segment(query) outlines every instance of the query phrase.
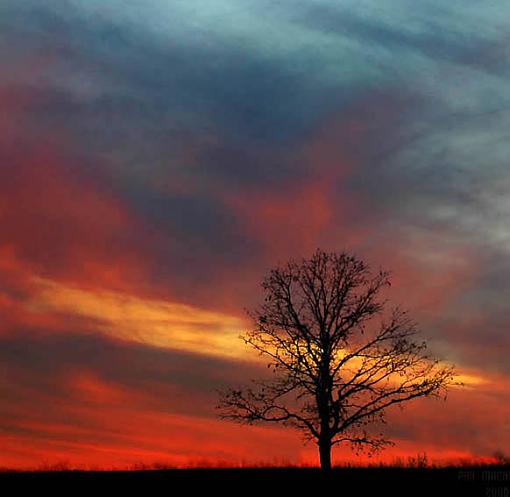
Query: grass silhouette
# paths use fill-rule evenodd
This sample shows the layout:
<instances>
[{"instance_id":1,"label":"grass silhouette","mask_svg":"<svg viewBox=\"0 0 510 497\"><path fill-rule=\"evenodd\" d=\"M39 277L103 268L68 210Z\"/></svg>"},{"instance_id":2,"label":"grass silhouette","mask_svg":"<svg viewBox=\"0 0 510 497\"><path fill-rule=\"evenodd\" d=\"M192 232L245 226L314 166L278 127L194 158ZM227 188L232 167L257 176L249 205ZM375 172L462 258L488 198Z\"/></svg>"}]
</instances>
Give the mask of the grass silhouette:
<instances>
[{"instance_id":1,"label":"grass silhouette","mask_svg":"<svg viewBox=\"0 0 510 497\"><path fill-rule=\"evenodd\" d=\"M91 468L74 468L64 461L53 464L44 464L31 471L11 470L4 468L0 476L0 488L10 488L13 484L18 490L40 491L44 488L52 491L62 489L68 491L78 490L113 489L117 491L133 491L154 492L166 489L174 491L178 488L218 490L230 494L243 493L247 490L265 492L281 489L289 492L307 491L314 492L327 487L339 495L346 493L347 488L354 490L357 495L421 495L425 494L475 496L490 495L496 497L509 495L510 481L510 459L499 452L490 461L460 460L441 466L430 463L424 453L404 460L397 459L390 463L376 463L361 465L349 463L334 467L330 474L325 474L316 467L298 466L274 467L253 464L249 467L192 467L185 469L170 468L163 464L135 464L123 469Z\"/></svg>"}]
</instances>

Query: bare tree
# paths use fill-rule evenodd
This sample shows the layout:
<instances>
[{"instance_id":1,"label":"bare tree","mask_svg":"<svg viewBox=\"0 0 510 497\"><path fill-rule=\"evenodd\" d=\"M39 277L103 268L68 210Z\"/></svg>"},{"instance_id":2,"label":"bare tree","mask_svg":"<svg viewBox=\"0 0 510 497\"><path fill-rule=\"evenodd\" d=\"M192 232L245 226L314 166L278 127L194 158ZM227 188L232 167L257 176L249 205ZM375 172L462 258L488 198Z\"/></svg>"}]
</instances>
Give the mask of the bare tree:
<instances>
[{"instance_id":1,"label":"bare tree","mask_svg":"<svg viewBox=\"0 0 510 497\"><path fill-rule=\"evenodd\" d=\"M249 424L264 422L281 423L302 430L306 439L316 441L319 451L321 468L331 470L331 449L335 444L350 443L356 449L378 450L391 442L380 433L374 433L374 429L384 423L387 409L418 397L446 395L446 388L455 382L454 369L427 354L425 342L416 342L417 328L406 312L396 308L386 310L387 302L381 296L383 288L389 285L388 273L381 271L373 273L366 263L347 253L328 253L318 250L310 259L288 263L271 271L261 284L265 295L263 304L250 314L255 327L243 337L244 341L268 359L272 374L269 380L253 381L252 388L227 390L221 393L218 407L223 418Z\"/></svg>"}]
</instances>

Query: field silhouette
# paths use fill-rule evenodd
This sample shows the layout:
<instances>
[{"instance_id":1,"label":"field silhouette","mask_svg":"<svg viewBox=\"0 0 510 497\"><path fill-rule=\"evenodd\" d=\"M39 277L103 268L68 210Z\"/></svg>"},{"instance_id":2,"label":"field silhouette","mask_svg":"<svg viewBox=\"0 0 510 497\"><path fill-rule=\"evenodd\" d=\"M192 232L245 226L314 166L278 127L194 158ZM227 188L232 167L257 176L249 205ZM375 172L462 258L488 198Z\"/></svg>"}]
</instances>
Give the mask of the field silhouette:
<instances>
[{"instance_id":1,"label":"field silhouette","mask_svg":"<svg viewBox=\"0 0 510 497\"><path fill-rule=\"evenodd\" d=\"M340 495L346 494L367 495L396 495L485 496L502 497L510 494L510 463L496 464L437 467L431 466L401 466L377 465L365 467L335 467L328 474L318 468L291 467L287 468L230 468L152 469L105 471L63 470L56 466L54 470L25 472L21 471L5 471L0 474L0 487L39 492L43 490L71 492L89 490L140 491L152 493L164 491L169 493L194 490L218 491L223 494L232 495L247 491L254 492L314 492L325 490Z\"/></svg>"}]
</instances>

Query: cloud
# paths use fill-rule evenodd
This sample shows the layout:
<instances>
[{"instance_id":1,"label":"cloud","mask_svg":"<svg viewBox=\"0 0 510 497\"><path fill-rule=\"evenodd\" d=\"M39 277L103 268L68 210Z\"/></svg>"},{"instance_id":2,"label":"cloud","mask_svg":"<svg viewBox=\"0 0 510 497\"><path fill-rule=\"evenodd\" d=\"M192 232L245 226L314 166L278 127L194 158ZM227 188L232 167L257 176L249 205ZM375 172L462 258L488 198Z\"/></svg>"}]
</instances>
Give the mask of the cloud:
<instances>
[{"instance_id":1,"label":"cloud","mask_svg":"<svg viewBox=\"0 0 510 497\"><path fill-rule=\"evenodd\" d=\"M266 459L266 444L278 438L282 447L273 456L293 458L291 447L299 453L299 440L280 430L262 429L244 430L217 420L214 410L216 401L214 389L223 386L235 376L256 373L257 368L246 365L240 370L239 363L108 338L69 331L66 335L40 337L23 335L1 339L2 345L0 354L3 372L0 388L4 401L0 409L3 465L19 467L33 466L45 461L69 461L72 465L107 466L124 466L128 464L160 462L179 465L189 464L200 459L212 462L225 460L235 463L250 454L251 461Z\"/></svg>"},{"instance_id":2,"label":"cloud","mask_svg":"<svg viewBox=\"0 0 510 497\"><path fill-rule=\"evenodd\" d=\"M36 457L73 455L73 460L102 461L160 457L164 451L184 451L185 437L174 446L160 443L144 423L154 423L171 437L188 421L187 405L208 402L220 369L236 378L242 352L237 337L242 306L251 307L259 298L258 280L273 265L290 257L305 256L318 246L333 250L348 249L393 272L393 300L411 308L435 348L482 378L509 372L501 350L508 346L506 293L509 271L507 140L509 96L505 2L425 1L345 1L193 0L130 2L121 0L74 2L13 2L0 4L0 60L6 69L0 79L0 312L0 336L11 343L2 359L9 363L12 385L20 386L25 408L16 412L16 386L9 390L13 411L3 416L7 424L29 415L37 398L46 406L59 401L44 419L28 419L9 428L9 451L26 465L28 441L33 437ZM487 429L489 443L465 443L482 418L474 406L473 419L451 440L436 441L457 452L489 450L497 430ZM116 429L109 417L123 418L121 404L132 400L138 421ZM154 398L172 397L191 381L185 372L194 370L192 399L177 396L171 405L152 404ZM453 407L469 414L468 394L457 394ZM48 378L24 357L50 369L53 359L59 372ZM492 385L479 385L492 392L491 405L508 400ZM254 436L242 450L264 454ZM216 441L199 453L224 456ZM425 444L423 434L410 432L406 447L414 451L413 438ZM220 429L210 419L196 433ZM78 404L75 421L68 427L60 416L70 416ZM229 455L240 458L241 448L231 445ZM493 426L500 424L499 411L494 408ZM112 442L101 456L101 440ZM125 434L134 430L142 432L141 439ZM129 444L144 446L131 454ZM161 375L147 364L154 360ZM197 440L191 427L185 436ZM167 371L164 361L178 365ZM69 440L81 433L77 446Z\"/></svg>"},{"instance_id":3,"label":"cloud","mask_svg":"<svg viewBox=\"0 0 510 497\"><path fill-rule=\"evenodd\" d=\"M238 338L244 326L244 321L236 317L183 304L139 298L131 295L98 290L93 291L70 287L49 280L34 279L32 288L33 296L26 304L27 312L53 313L78 317L93 324L92 328L117 338L170 349L223 357L246 358L246 347Z\"/></svg>"},{"instance_id":4,"label":"cloud","mask_svg":"<svg viewBox=\"0 0 510 497\"><path fill-rule=\"evenodd\" d=\"M29 334L1 338L0 357L4 373L0 382L3 401L0 411L3 464L18 467L34 466L43 462L67 461L71 465L112 467L144 462L148 464L156 462L178 465L192 464L198 460L211 464L225 461L235 464L243 460L249 462L312 462L315 456L313 446L302 446L298 435L281 428L238 427L218 420L214 408L216 402L215 389L232 383L232 378L241 383L264 374L262 366L247 363L240 367L240 363L229 359L181 352L103 336L69 331L65 334L40 336ZM485 455L506 438L506 432L500 432L506 411L497 404L506 388L499 377L491 377L483 384L453 392L451 401L438 407L437 402L425 401L408 408L403 414L395 410L386 431L398 442L395 450L383 455L388 461L403 451L413 455L424 450L434 457ZM488 412L482 406L491 405L491 430L484 429ZM340 449L337 457L353 458L349 450ZM267 447L275 444L279 446L268 456Z\"/></svg>"}]
</instances>

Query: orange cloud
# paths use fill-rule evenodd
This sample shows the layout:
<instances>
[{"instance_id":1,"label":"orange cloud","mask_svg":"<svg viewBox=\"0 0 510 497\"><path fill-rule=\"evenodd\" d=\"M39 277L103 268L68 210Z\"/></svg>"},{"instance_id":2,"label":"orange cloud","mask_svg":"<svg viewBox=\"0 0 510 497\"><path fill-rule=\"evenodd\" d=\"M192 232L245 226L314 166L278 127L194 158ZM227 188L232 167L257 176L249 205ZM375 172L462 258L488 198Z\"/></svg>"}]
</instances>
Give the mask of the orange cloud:
<instances>
[{"instance_id":1,"label":"orange cloud","mask_svg":"<svg viewBox=\"0 0 510 497\"><path fill-rule=\"evenodd\" d=\"M91 323L93 328L118 339L134 341L153 346L223 357L246 358L246 347L238 338L245 325L243 321L236 317L183 304L157 300L143 299L132 295L101 290L94 291L71 287L48 280L35 278L33 296L26 304L27 311L37 313L56 313L63 316L77 316Z\"/></svg>"}]
</instances>

